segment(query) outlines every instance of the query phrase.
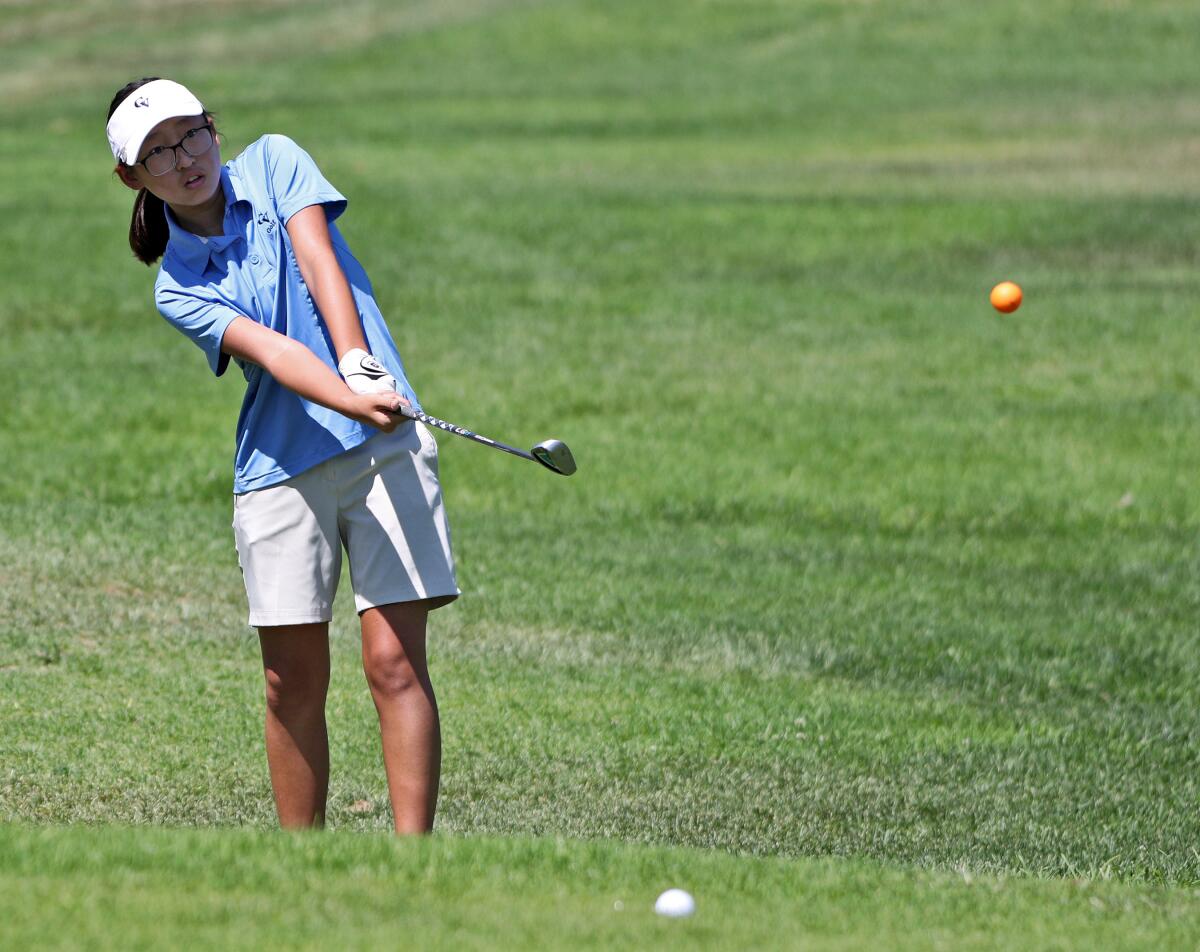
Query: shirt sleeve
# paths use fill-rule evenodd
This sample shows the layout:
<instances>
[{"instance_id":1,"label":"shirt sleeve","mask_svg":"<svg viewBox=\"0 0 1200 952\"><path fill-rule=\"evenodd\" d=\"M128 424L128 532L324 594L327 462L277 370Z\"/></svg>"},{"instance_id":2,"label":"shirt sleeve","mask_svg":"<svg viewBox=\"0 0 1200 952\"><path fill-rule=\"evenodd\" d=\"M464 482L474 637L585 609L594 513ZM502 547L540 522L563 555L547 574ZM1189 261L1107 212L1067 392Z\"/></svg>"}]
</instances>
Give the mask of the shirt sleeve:
<instances>
[{"instance_id":1,"label":"shirt sleeve","mask_svg":"<svg viewBox=\"0 0 1200 952\"><path fill-rule=\"evenodd\" d=\"M197 295L170 288L158 287L155 293L156 304L161 315L172 325L199 346L204 353L214 374L219 377L226 371L229 361L229 355L222 352L221 347L224 334L230 323L241 315L229 306L218 301L206 299Z\"/></svg>"},{"instance_id":2,"label":"shirt sleeve","mask_svg":"<svg viewBox=\"0 0 1200 952\"><path fill-rule=\"evenodd\" d=\"M274 200L278 220L285 225L294 214L306 207L317 204L324 205L327 222L333 222L346 209L347 201L325 178L311 156L292 140L284 135L272 134L264 137L268 190Z\"/></svg>"}]
</instances>

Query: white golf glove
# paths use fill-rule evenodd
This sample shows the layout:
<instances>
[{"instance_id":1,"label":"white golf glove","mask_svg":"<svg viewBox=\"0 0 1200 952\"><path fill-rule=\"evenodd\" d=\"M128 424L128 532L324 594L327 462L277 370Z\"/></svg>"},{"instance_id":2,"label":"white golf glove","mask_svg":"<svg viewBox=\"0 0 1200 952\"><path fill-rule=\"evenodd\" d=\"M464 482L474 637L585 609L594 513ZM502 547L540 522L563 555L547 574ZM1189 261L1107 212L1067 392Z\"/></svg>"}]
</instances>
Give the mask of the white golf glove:
<instances>
[{"instance_id":1,"label":"white golf glove","mask_svg":"<svg viewBox=\"0 0 1200 952\"><path fill-rule=\"evenodd\" d=\"M339 360L338 369L348 386L355 394L366 394L393 391L397 389L395 377L389 372L369 353L357 348L349 351Z\"/></svg>"}]
</instances>

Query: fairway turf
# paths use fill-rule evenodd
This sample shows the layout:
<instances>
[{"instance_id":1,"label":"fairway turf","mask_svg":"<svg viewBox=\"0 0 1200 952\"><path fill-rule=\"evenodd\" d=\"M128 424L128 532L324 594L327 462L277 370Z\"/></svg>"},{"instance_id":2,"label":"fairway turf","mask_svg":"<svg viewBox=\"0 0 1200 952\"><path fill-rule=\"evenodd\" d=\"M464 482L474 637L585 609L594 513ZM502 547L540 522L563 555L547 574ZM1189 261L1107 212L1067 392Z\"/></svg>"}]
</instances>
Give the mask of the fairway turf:
<instances>
[{"instance_id":1,"label":"fairway turf","mask_svg":"<svg viewBox=\"0 0 1200 952\"><path fill-rule=\"evenodd\" d=\"M871 948L973 950L1052 948L1061 952L1186 947L1200 904L1194 889L1078 881L1045 881L899 870L865 860L788 860L599 842L484 838L399 841L382 836L79 828L70 830L0 827L0 912L11 947L118 949L187 948L381 948L402 941L423 949L785 949L825 952ZM653 914L654 899L666 885L683 883L698 896L696 915L672 921Z\"/></svg>"},{"instance_id":2,"label":"fairway turf","mask_svg":"<svg viewBox=\"0 0 1200 952\"><path fill-rule=\"evenodd\" d=\"M447 739L437 845L378 846L390 825L378 733L344 586L332 630L330 850L444 850L503 865L505 856L564 857L564 889L585 905L595 840L625 857L676 855L713 871L786 870L756 901L798 948L812 925L781 898L822 877L892 876L872 915L884 922L910 899L936 919L953 899L955 870L1021 882L1022 900L990 939L983 907L942 921L944 947L1020 947L1020 922L1045 923L1041 947L1086 948L1088 912L1060 902L1078 879L1115 890L1101 921L1131 943L1162 928L1156 948L1197 946L1192 890L1200 883L1200 657L1197 653L1200 381L1195 368L1200 208L1194 127L1198 12L1186 2L626 3L180 4L122 19L98 2L0 5L0 336L0 822L0 875L18 878L17 849L71 852L72 839L137 853L140 832L47 829L70 823L246 828L247 862L268 863L278 845L262 741L262 673L229 531L232 435L242 389L234 373L214 382L200 354L153 312L152 271L131 260L125 239L132 194L112 177L101 124L111 93L134 76L164 74L187 83L216 111L227 160L266 131L296 138L351 202L341 228L369 274L426 411L520 446L553 436L570 444L581 469L568 481L450 436L441 440L442 475L465 598L431 617L431 662ZM143 832L170 864L181 849L232 850L237 836ZM738 912L723 929L698 916L704 942L744 947L757 925ZM1003 278L1022 284L1022 309L997 316L987 291ZM502 918L521 880L488 888L484 917ZM106 896L97 864L53 871ZM846 936L876 937L869 917L846 921ZM149 928L96 900L118 927ZM923 933L901 917L897 943Z\"/></svg>"}]
</instances>

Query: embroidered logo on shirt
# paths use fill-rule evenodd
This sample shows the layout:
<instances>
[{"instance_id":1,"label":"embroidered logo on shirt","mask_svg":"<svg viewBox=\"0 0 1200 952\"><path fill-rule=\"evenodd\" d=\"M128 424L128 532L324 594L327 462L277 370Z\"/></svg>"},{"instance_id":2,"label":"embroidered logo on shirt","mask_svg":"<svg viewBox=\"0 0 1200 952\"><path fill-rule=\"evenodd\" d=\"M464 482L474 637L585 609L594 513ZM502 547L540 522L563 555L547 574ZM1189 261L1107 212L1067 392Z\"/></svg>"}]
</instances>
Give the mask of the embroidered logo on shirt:
<instances>
[{"instance_id":1,"label":"embroidered logo on shirt","mask_svg":"<svg viewBox=\"0 0 1200 952\"><path fill-rule=\"evenodd\" d=\"M276 221L272 219L264 212L258 214L255 221L266 230L268 234L272 234L276 226Z\"/></svg>"}]
</instances>

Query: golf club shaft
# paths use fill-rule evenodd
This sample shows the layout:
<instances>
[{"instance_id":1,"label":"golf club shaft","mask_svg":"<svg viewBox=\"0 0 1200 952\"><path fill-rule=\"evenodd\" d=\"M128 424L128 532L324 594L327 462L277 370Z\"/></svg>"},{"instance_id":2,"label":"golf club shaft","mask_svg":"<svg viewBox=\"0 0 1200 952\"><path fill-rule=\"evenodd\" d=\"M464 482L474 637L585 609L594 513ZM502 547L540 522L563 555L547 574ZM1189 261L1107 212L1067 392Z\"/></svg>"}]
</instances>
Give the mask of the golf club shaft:
<instances>
[{"instance_id":1,"label":"golf club shaft","mask_svg":"<svg viewBox=\"0 0 1200 952\"><path fill-rule=\"evenodd\" d=\"M420 421L427 426L435 427L495 448L525 459L537 462L536 458L529 452L512 447L500 442L475 433L465 428L431 416L421 411L402 405L397 412L408 418Z\"/></svg>"}]
</instances>

